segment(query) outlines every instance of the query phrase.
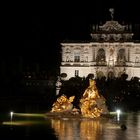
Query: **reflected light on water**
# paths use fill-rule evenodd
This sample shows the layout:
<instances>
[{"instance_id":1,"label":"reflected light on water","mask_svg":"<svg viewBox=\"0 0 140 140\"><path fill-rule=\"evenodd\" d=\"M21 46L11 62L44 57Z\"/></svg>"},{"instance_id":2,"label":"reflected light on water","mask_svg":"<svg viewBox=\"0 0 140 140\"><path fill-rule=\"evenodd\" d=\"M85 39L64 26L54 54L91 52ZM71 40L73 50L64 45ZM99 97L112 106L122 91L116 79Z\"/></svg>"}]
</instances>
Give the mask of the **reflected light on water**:
<instances>
[{"instance_id":1,"label":"reflected light on water","mask_svg":"<svg viewBox=\"0 0 140 140\"><path fill-rule=\"evenodd\" d=\"M14 116L25 117L45 117L45 114L32 113L13 113Z\"/></svg>"},{"instance_id":2,"label":"reflected light on water","mask_svg":"<svg viewBox=\"0 0 140 140\"><path fill-rule=\"evenodd\" d=\"M119 123L116 122L116 119L103 120L103 121L99 119L100 120L88 120L68 119L52 119L51 121L52 127L55 131L55 135L57 136L59 140L122 140L120 139L127 140L140 139L140 112L138 113L131 113L125 114L123 113L120 118ZM124 124L127 128L128 129L123 129L120 127Z\"/></svg>"},{"instance_id":3,"label":"reflected light on water","mask_svg":"<svg viewBox=\"0 0 140 140\"><path fill-rule=\"evenodd\" d=\"M101 126L100 121L82 121L80 124L80 135L82 139L83 140L87 139L88 140L96 140L98 138L99 140L100 132L102 132L102 124Z\"/></svg>"},{"instance_id":4,"label":"reflected light on water","mask_svg":"<svg viewBox=\"0 0 140 140\"><path fill-rule=\"evenodd\" d=\"M49 131L49 134L51 134L56 137L57 137L58 140L123 140L136 140L140 139L140 112L132 112L128 113L121 113L119 124L117 120L116 122L116 117L109 119L87 119L69 118L49 119L44 117L43 118L44 114L25 114L23 113L19 114L13 113L13 118L11 122L8 117L8 121L4 121L0 124L4 130L5 134L8 135L9 129L9 128L13 128L10 132L10 133L19 132L22 134L24 134L28 133L28 135L46 134L46 130L52 130L54 131ZM126 129L120 129L123 124L128 128ZM1 135L2 133L2 128L1 130ZM25 131L24 129L20 128L25 128Z\"/></svg>"},{"instance_id":5,"label":"reflected light on water","mask_svg":"<svg viewBox=\"0 0 140 140\"><path fill-rule=\"evenodd\" d=\"M59 140L63 140L65 139L70 140L74 140L76 137L76 140L96 140L101 135L99 135L102 131L102 125L99 120L94 121L92 120L86 120L82 121L78 120L60 120L52 119L52 121L51 119L52 127L55 131L57 136L59 139Z\"/></svg>"},{"instance_id":6,"label":"reflected light on water","mask_svg":"<svg viewBox=\"0 0 140 140\"><path fill-rule=\"evenodd\" d=\"M15 126L26 126L37 125L45 123L42 121L38 121L34 120L36 121L29 120L25 121L25 120L21 121L6 121L2 123L2 125L6 125Z\"/></svg>"},{"instance_id":7,"label":"reflected light on water","mask_svg":"<svg viewBox=\"0 0 140 140\"><path fill-rule=\"evenodd\" d=\"M25 126L29 125L40 124L45 123L41 121L43 120L23 120L27 117L28 118L29 117L33 119L34 118L44 118L45 116L45 114L30 113L14 113L12 110L10 113L10 121L6 121L2 122L2 125L18 126ZM21 116L22 118L23 119L20 118ZM21 120L18 120L19 119Z\"/></svg>"}]
</instances>

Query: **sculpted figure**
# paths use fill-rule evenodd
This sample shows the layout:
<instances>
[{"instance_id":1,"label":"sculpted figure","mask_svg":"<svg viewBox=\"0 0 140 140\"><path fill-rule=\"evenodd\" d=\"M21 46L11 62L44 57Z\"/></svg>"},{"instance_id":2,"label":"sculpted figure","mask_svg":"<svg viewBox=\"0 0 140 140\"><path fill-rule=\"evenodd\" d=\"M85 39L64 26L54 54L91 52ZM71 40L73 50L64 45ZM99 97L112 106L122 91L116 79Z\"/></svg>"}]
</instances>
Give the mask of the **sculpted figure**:
<instances>
[{"instance_id":1,"label":"sculpted figure","mask_svg":"<svg viewBox=\"0 0 140 140\"><path fill-rule=\"evenodd\" d=\"M68 111L72 110L73 106L73 104L72 103L75 97L76 96L73 96L69 97L69 99L64 95L60 96L58 99L57 97L57 101L52 105L52 109L51 112L61 112Z\"/></svg>"},{"instance_id":2,"label":"sculpted figure","mask_svg":"<svg viewBox=\"0 0 140 140\"><path fill-rule=\"evenodd\" d=\"M104 97L99 95L98 90L96 86L96 84L95 80L91 79L89 81L89 86L85 91L81 99L80 100L80 104L81 114L85 117L96 118L100 116L102 116L100 115L106 111L107 113L107 108L105 106L105 99Z\"/></svg>"}]
</instances>

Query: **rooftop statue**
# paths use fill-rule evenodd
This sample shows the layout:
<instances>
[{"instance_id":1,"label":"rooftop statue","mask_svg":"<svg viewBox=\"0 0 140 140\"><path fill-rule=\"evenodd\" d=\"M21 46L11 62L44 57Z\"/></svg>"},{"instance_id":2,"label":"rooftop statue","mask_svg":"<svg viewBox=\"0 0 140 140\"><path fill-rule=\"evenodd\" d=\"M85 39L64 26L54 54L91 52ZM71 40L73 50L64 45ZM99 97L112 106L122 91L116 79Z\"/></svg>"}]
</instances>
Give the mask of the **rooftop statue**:
<instances>
[{"instance_id":1,"label":"rooftop statue","mask_svg":"<svg viewBox=\"0 0 140 140\"><path fill-rule=\"evenodd\" d=\"M114 10L115 9L111 8L109 10L111 14L111 18L113 21L114 15Z\"/></svg>"}]
</instances>

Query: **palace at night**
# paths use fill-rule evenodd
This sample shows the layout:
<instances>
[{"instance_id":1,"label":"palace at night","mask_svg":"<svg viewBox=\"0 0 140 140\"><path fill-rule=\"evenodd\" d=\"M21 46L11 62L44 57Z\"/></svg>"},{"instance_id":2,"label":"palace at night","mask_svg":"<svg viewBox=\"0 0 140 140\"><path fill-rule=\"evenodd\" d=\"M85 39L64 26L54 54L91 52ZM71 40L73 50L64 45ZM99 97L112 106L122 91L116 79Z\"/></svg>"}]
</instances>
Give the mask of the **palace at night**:
<instances>
[{"instance_id":1,"label":"palace at night","mask_svg":"<svg viewBox=\"0 0 140 140\"><path fill-rule=\"evenodd\" d=\"M89 41L83 41L79 42L71 41L63 41L65 42L61 43L62 55L60 70L60 73L66 73L67 75L67 79L77 76L82 77L87 77L89 73L90 74L94 74L96 78L100 78L104 76L107 78L119 77L124 73L128 74L128 79L131 79L133 77L140 77L140 44L139 42L134 40L133 38L132 25L130 24L126 25L122 24L115 20L114 19L113 15L113 11L109 11L111 12L111 20L105 22L104 24L100 25L93 25L92 27L91 36L91 40Z\"/></svg>"}]
</instances>

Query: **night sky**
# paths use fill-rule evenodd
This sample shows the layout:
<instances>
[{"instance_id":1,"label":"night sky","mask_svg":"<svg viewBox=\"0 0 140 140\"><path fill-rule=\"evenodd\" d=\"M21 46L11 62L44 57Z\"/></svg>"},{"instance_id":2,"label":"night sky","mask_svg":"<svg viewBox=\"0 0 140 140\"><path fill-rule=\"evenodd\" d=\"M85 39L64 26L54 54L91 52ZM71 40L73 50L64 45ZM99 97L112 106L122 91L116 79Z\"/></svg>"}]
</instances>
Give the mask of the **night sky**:
<instances>
[{"instance_id":1,"label":"night sky","mask_svg":"<svg viewBox=\"0 0 140 140\"><path fill-rule=\"evenodd\" d=\"M135 27L140 23L140 11L139 4L126 1L127 2L120 0L108 2L97 0L99 1L83 2L77 2L70 0L72 1L56 2L50 1L52 2L47 1L43 3L39 2L28 3L28 2L13 3L6 5L3 11L2 17L2 36L1 57L3 62L9 63L13 63L13 66L9 68L14 68L16 65L16 61L20 56L24 65L31 65L37 63L44 69L48 68L49 70L54 69L59 66L60 62L60 43L64 40L91 40L90 36L91 26L95 24L105 23L106 20L111 20L110 15L109 8L115 8L114 20L118 20L120 23L123 22L131 24ZM138 28L133 30L136 34L135 38L139 40L139 33L140 29Z\"/></svg>"}]
</instances>

